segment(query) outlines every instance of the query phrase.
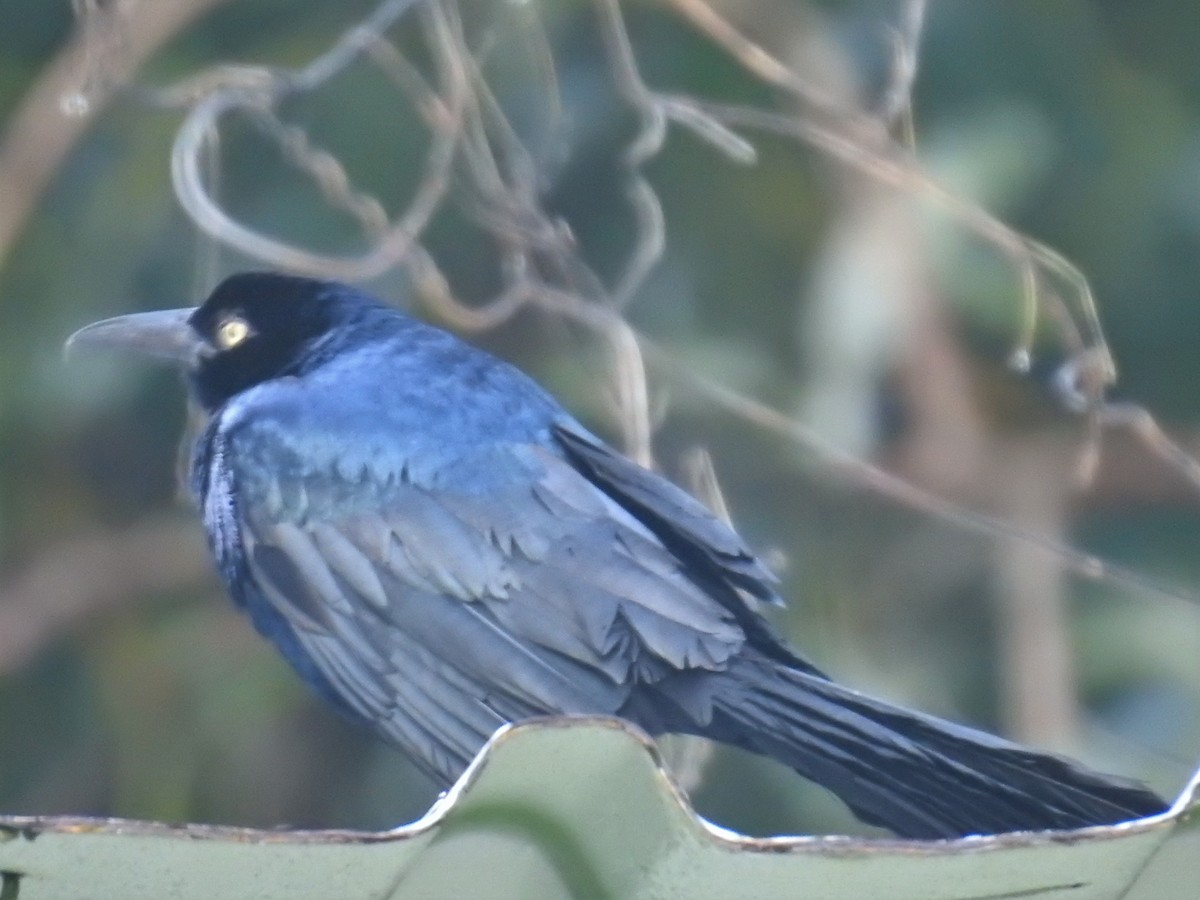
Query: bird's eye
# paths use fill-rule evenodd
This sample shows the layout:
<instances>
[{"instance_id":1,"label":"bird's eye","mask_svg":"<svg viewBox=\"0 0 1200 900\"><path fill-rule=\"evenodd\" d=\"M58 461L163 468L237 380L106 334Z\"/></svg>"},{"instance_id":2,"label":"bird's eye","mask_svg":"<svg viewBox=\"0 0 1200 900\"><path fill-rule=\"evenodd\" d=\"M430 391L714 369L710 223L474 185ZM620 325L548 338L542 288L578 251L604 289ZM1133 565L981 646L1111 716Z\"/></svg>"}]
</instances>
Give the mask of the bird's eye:
<instances>
[{"instance_id":1,"label":"bird's eye","mask_svg":"<svg viewBox=\"0 0 1200 900\"><path fill-rule=\"evenodd\" d=\"M238 316L230 316L219 323L215 332L216 342L220 350L229 350L239 345L252 335L253 331L250 325L242 318Z\"/></svg>"}]
</instances>

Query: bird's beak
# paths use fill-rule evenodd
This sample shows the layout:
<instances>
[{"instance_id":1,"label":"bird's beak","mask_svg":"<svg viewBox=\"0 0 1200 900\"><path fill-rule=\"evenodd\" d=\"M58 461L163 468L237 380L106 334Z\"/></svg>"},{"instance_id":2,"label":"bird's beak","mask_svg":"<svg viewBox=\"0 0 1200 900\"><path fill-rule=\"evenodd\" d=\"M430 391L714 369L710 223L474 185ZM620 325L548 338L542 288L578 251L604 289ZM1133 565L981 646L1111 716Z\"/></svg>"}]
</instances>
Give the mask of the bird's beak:
<instances>
[{"instance_id":1,"label":"bird's beak","mask_svg":"<svg viewBox=\"0 0 1200 900\"><path fill-rule=\"evenodd\" d=\"M123 350L187 367L192 364L206 347L205 343L188 323L194 307L132 314L107 319L88 325L72 334L65 343L64 351L69 357L79 347Z\"/></svg>"}]
</instances>

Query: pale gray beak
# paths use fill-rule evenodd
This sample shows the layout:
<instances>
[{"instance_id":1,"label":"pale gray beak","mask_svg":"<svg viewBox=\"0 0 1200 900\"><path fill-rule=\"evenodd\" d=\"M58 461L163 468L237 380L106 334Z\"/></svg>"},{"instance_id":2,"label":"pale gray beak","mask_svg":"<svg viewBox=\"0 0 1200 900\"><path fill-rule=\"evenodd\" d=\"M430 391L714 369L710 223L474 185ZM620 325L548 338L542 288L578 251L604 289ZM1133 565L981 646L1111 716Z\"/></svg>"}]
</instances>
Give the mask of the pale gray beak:
<instances>
[{"instance_id":1,"label":"pale gray beak","mask_svg":"<svg viewBox=\"0 0 1200 900\"><path fill-rule=\"evenodd\" d=\"M195 308L182 308L131 314L107 319L88 325L72 334L65 343L64 352L70 357L79 347L123 350L186 367L192 365L203 351L207 349L207 345L187 322Z\"/></svg>"}]
</instances>

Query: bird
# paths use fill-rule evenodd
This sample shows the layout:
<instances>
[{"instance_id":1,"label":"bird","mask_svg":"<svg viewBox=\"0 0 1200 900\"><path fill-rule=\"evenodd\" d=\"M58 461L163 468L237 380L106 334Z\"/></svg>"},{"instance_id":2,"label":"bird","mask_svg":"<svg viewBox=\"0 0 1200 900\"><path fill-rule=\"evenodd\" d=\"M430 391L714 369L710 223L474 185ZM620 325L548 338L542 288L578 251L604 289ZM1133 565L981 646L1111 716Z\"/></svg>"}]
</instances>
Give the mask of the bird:
<instances>
[{"instance_id":1,"label":"bird","mask_svg":"<svg viewBox=\"0 0 1200 900\"><path fill-rule=\"evenodd\" d=\"M347 284L273 272L245 272L226 277L199 307L128 314L85 326L69 338L68 347L108 348L168 362L183 370L189 395L205 416L191 449L188 480L220 578L234 602L319 696L407 755L442 788L452 785L499 727L536 717L586 714L621 717L651 734L697 735L775 759L837 795L860 820L912 839L1083 828L1159 814L1168 804L1137 781L1096 772L1079 763L843 687L787 645L760 611L762 603L781 603L777 579L735 531L684 490L608 446L529 376L493 355Z\"/></svg>"}]
</instances>

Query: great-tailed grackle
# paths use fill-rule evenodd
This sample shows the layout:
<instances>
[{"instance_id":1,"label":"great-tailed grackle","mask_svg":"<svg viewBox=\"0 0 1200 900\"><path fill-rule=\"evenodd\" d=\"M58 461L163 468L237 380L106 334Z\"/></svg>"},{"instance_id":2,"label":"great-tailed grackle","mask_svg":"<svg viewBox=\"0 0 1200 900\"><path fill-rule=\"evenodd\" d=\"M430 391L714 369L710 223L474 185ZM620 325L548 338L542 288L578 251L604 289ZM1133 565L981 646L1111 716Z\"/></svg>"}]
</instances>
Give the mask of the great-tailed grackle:
<instances>
[{"instance_id":1,"label":"great-tailed grackle","mask_svg":"<svg viewBox=\"0 0 1200 900\"><path fill-rule=\"evenodd\" d=\"M323 697L408 754L442 785L451 783L500 724L542 714L581 713L622 715L653 734L677 732L702 735L775 758L834 792L861 818L907 837L942 838L967 834L1082 827L1160 813L1165 802L1141 785L842 688L788 648L745 598L776 601L775 579L733 531L686 493L605 446L527 376L491 356L342 284L263 272L227 278L200 307L119 317L83 328L69 343L122 347L181 364L193 397L210 416L192 451L190 482L222 578L235 602Z\"/></svg>"}]
</instances>

